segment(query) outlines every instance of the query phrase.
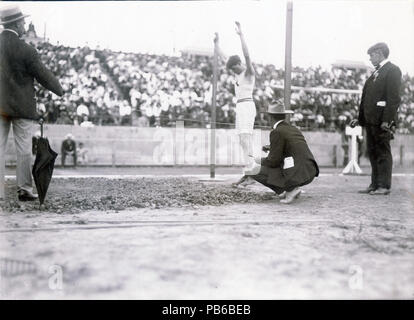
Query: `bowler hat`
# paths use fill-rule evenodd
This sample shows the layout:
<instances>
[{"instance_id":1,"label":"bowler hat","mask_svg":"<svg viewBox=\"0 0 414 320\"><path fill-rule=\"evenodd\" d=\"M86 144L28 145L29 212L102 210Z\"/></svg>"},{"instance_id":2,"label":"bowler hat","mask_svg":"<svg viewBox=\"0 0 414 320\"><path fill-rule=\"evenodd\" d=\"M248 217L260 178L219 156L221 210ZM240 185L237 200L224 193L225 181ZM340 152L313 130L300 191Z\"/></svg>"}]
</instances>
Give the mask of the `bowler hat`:
<instances>
[{"instance_id":1,"label":"bowler hat","mask_svg":"<svg viewBox=\"0 0 414 320\"><path fill-rule=\"evenodd\" d=\"M1 25L10 23L23 19L30 15L23 15L19 7L17 6L10 6L0 9L0 23Z\"/></svg>"},{"instance_id":2,"label":"bowler hat","mask_svg":"<svg viewBox=\"0 0 414 320\"><path fill-rule=\"evenodd\" d=\"M285 110L285 107L282 101L278 100L271 102L268 107L268 111L266 111L270 114L292 114L295 113L291 110Z\"/></svg>"}]
</instances>

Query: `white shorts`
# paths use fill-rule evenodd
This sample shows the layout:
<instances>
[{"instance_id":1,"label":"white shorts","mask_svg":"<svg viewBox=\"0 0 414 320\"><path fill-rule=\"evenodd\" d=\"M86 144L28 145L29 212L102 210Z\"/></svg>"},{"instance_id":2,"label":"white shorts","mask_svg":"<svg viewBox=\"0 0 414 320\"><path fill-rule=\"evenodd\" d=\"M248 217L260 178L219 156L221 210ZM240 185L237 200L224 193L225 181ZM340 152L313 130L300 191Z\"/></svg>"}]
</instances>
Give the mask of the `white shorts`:
<instances>
[{"instance_id":1,"label":"white shorts","mask_svg":"<svg viewBox=\"0 0 414 320\"><path fill-rule=\"evenodd\" d=\"M256 115L256 107L254 101L247 101L245 102L241 102L236 104L235 113L236 111L236 116L235 127L239 134L247 133L249 134L253 134L254 123Z\"/></svg>"}]
</instances>

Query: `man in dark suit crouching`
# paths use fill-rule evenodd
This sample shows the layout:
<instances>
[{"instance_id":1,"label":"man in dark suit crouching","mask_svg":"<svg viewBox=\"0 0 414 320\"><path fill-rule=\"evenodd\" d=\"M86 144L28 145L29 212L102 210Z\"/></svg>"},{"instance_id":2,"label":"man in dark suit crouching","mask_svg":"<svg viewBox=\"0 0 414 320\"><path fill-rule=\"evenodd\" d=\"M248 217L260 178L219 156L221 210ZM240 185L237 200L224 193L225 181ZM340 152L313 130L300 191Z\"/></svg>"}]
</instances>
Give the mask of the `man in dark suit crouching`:
<instances>
[{"instance_id":1,"label":"man in dark suit crouching","mask_svg":"<svg viewBox=\"0 0 414 320\"><path fill-rule=\"evenodd\" d=\"M319 169L313 155L310 150L302 133L295 127L289 124L286 119L286 114L293 113L291 110L285 110L283 103L274 103L269 106L268 113L270 116L273 129L270 133L270 144L268 156L263 158L255 158L256 163L261 164L260 169L256 169L257 174L252 170L250 177L273 190L282 198L281 203L289 204L300 195L301 191L298 187L311 183L315 177L319 176Z\"/></svg>"},{"instance_id":2,"label":"man in dark suit crouching","mask_svg":"<svg viewBox=\"0 0 414 320\"><path fill-rule=\"evenodd\" d=\"M402 75L399 67L388 61L389 51L388 46L384 43L378 43L368 49L371 63L375 66L375 71L367 80L364 86L361 99L358 118L351 121L350 126L353 127L358 124L366 128L367 148L372 170L371 175L371 182L368 188L359 191L359 193L368 193L372 195L385 195L390 194L392 173L392 157L390 141L393 137L393 131L395 128L397 116L397 111L401 100L400 93L401 79Z\"/></svg>"}]
</instances>

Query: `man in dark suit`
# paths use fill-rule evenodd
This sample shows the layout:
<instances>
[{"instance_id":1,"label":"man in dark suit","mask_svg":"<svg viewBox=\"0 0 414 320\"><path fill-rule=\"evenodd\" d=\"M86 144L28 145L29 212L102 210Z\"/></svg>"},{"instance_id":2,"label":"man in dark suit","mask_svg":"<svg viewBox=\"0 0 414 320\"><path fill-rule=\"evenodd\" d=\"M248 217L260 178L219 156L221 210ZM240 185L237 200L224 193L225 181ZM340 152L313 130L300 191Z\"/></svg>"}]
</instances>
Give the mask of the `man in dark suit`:
<instances>
[{"instance_id":1,"label":"man in dark suit","mask_svg":"<svg viewBox=\"0 0 414 320\"><path fill-rule=\"evenodd\" d=\"M313 155L310 150L302 133L295 127L289 124L286 119L286 114L293 113L291 110L285 110L282 102L270 104L268 112L273 129L270 133L270 144L268 156L263 158L255 158L256 163L261 165L257 174L253 172L250 177L268 187L281 196L281 203L289 204L300 195L301 191L298 187L311 183L315 177L319 176L319 169Z\"/></svg>"},{"instance_id":2,"label":"man in dark suit","mask_svg":"<svg viewBox=\"0 0 414 320\"><path fill-rule=\"evenodd\" d=\"M65 167L65 160L67 156L71 156L73 157L74 165L72 166L76 167L77 165L77 152L76 143L72 134L71 135L70 133L66 135L65 140L63 140L61 147L61 155L62 167Z\"/></svg>"},{"instance_id":3,"label":"man in dark suit","mask_svg":"<svg viewBox=\"0 0 414 320\"><path fill-rule=\"evenodd\" d=\"M25 17L17 6L8 6L0 9L0 23L4 28L0 35L0 199L5 197L4 186L4 164L6 146L9 132L12 125L17 154L17 165L16 172L18 195L19 201L31 201L36 199L37 195L33 194L31 170L31 157L33 124L39 117L36 110L36 105L34 85L35 78L39 83L59 96L63 96L63 90L58 81L50 71L43 65L35 49L19 38L25 33L24 22Z\"/></svg>"},{"instance_id":4,"label":"man in dark suit","mask_svg":"<svg viewBox=\"0 0 414 320\"><path fill-rule=\"evenodd\" d=\"M369 54L371 63L375 66L375 71L367 80L364 86L361 99L358 119L351 120L350 124L352 128L358 124L366 128L367 144L367 149L372 169L371 176L371 182L368 188L359 191L359 193L368 193L372 195L385 195L390 194L392 173L392 157L390 141L393 137L393 130L395 127L397 116L397 112L400 102L400 88L402 75L399 67L388 61L389 49L385 43L378 43L368 49L367 53Z\"/></svg>"}]
</instances>

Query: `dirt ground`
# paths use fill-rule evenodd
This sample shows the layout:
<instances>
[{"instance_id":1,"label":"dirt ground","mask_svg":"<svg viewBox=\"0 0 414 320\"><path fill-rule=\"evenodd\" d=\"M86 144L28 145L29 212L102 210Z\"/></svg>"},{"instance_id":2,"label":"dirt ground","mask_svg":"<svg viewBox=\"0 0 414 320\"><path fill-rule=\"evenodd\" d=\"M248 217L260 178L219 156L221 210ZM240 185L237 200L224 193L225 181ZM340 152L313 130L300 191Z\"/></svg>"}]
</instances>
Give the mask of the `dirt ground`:
<instances>
[{"instance_id":1,"label":"dirt ground","mask_svg":"<svg viewBox=\"0 0 414 320\"><path fill-rule=\"evenodd\" d=\"M360 195L356 191L368 185L369 176L342 176L335 174L323 174L303 189L303 193L295 203L288 205L280 204L277 196L258 184L240 190L231 187L237 176L227 177L225 181L200 183L197 178L155 177L119 179L85 178L53 179L45 210L40 212L33 206L25 204L15 208L12 201L3 202L0 217L0 259L2 270L0 281L0 298L5 299L414 299L414 176L393 176L393 192L387 196ZM73 197L85 204L85 209L73 210ZM8 180L7 191L9 197L15 192L13 180ZM65 193L71 195L72 200L64 200ZM146 204L155 200L158 205Z\"/></svg>"}]
</instances>

